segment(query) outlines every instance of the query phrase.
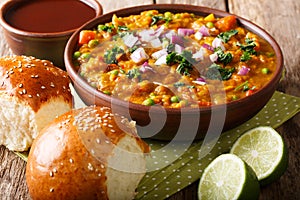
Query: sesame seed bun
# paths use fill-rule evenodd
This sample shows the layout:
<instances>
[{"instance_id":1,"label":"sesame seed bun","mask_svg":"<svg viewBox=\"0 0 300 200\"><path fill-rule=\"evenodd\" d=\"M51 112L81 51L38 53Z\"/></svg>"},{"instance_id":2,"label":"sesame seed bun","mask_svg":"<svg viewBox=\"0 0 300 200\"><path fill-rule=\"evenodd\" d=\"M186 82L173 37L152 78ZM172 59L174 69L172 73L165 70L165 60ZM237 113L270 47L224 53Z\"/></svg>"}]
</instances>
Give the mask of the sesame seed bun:
<instances>
[{"instance_id":1,"label":"sesame seed bun","mask_svg":"<svg viewBox=\"0 0 300 200\"><path fill-rule=\"evenodd\" d=\"M150 150L149 146L138 137L134 122L130 122L125 118L117 114L113 114L109 108L105 107L91 106L73 110L60 116L46 127L35 140L30 151L26 168L26 179L30 194L33 199L119 199L133 199L136 194L136 189L140 181L145 174L146 170L146 165L145 156Z\"/></svg>"},{"instance_id":2,"label":"sesame seed bun","mask_svg":"<svg viewBox=\"0 0 300 200\"><path fill-rule=\"evenodd\" d=\"M66 72L56 67L49 61L37 59L33 57L19 56L8 56L0 58L0 145L4 145L9 149L15 151L26 151L31 145L33 140L41 129L48 123L53 120L56 116L68 111L72 108L72 95L69 87L70 81Z\"/></svg>"}]
</instances>

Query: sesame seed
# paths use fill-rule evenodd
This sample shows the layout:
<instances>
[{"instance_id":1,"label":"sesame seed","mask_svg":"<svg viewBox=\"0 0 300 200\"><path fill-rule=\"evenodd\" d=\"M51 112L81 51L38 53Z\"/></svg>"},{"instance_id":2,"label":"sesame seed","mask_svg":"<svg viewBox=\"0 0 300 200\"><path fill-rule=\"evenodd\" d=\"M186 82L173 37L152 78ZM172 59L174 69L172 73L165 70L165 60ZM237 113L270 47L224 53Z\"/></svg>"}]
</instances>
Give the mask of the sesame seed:
<instances>
[{"instance_id":1,"label":"sesame seed","mask_svg":"<svg viewBox=\"0 0 300 200\"><path fill-rule=\"evenodd\" d=\"M88 169L91 171L95 170L94 169L91 163L88 163Z\"/></svg>"},{"instance_id":2,"label":"sesame seed","mask_svg":"<svg viewBox=\"0 0 300 200\"><path fill-rule=\"evenodd\" d=\"M100 177L103 175L100 173L97 175Z\"/></svg>"},{"instance_id":3,"label":"sesame seed","mask_svg":"<svg viewBox=\"0 0 300 200\"><path fill-rule=\"evenodd\" d=\"M74 162L73 159L68 160L71 162L69 163L73 163Z\"/></svg>"},{"instance_id":4,"label":"sesame seed","mask_svg":"<svg viewBox=\"0 0 300 200\"><path fill-rule=\"evenodd\" d=\"M3 77L8 78L9 78L9 75L7 74Z\"/></svg>"},{"instance_id":5,"label":"sesame seed","mask_svg":"<svg viewBox=\"0 0 300 200\"><path fill-rule=\"evenodd\" d=\"M50 188L50 192L54 192L54 188Z\"/></svg>"},{"instance_id":6,"label":"sesame seed","mask_svg":"<svg viewBox=\"0 0 300 200\"><path fill-rule=\"evenodd\" d=\"M113 126L114 125L108 124L108 127L112 128Z\"/></svg>"},{"instance_id":7,"label":"sesame seed","mask_svg":"<svg viewBox=\"0 0 300 200\"><path fill-rule=\"evenodd\" d=\"M30 98L34 97L33 96L29 94L28 97Z\"/></svg>"},{"instance_id":8,"label":"sesame seed","mask_svg":"<svg viewBox=\"0 0 300 200\"><path fill-rule=\"evenodd\" d=\"M19 94L22 95L24 93L21 91L19 91Z\"/></svg>"},{"instance_id":9,"label":"sesame seed","mask_svg":"<svg viewBox=\"0 0 300 200\"><path fill-rule=\"evenodd\" d=\"M102 169L105 168L105 167L102 163L100 166Z\"/></svg>"},{"instance_id":10,"label":"sesame seed","mask_svg":"<svg viewBox=\"0 0 300 200\"><path fill-rule=\"evenodd\" d=\"M54 173L57 173L57 169L55 167L53 170Z\"/></svg>"},{"instance_id":11,"label":"sesame seed","mask_svg":"<svg viewBox=\"0 0 300 200\"><path fill-rule=\"evenodd\" d=\"M26 89L23 89L23 93L26 94L27 93Z\"/></svg>"},{"instance_id":12,"label":"sesame seed","mask_svg":"<svg viewBox=\"0 0 300 200\"><path fill-rule=\"evenodd\" d=\"M51 82L50 85L50 87L54 88L55 86L53 82Z\"/></svg>"},{"instance_id":13,"label":"sesame seed","mask_svg":"<svg viewBox=\"0 0 300 200\"><path fill-rule=\"evenodd\" d=\"M51 178L52 176L53 178L53 172L51 170L49 174Z\"/></svg>"},{"instance_id":14,"label":"sesame seed","mask_svg":"<svg viewBox=\"0 0 300 200\"><path fill-rule=\"evenodd\" d=\"M117 132L113 129L109 130L113 133Z\"/></svg>"},{"instance_id":15,"label":"sesame seed","mask_svg":"<svg viewBox=\"0 0 300 200\"><path fill-rule=\"evenodd\" d=\"M96 141L99 145L100 143L101 142L99 138L97 138Z\"/></svg>"},{"instance_id":16,"label":"sesame seed","mask_svg":"<svg viewBox=\"0 0 300 200\"><path fill-rule=\"evenodd\" d=\"M45 86L41 86L41 89L45 89L46 87Z\"/></svg>"},{"instance_id":17,"label":"sesame seed","mask_svg":"<svg viewBox=\"0 0 300 200\"><path fill-rule=\"evenodd\" d=\"M19 85L19 88L22 88L23 86L23 84L21 82Z\"/></svg>"},{"instance_id":18,"label":"sesame seed","mask_svg":"<svg viewBox=\"0 0 300 200\"><path fill-rule=\"evenodd\" d=\"M39 97L40 97L40 94L37 93L36 96Z\"/></svg>"}]
</instances>

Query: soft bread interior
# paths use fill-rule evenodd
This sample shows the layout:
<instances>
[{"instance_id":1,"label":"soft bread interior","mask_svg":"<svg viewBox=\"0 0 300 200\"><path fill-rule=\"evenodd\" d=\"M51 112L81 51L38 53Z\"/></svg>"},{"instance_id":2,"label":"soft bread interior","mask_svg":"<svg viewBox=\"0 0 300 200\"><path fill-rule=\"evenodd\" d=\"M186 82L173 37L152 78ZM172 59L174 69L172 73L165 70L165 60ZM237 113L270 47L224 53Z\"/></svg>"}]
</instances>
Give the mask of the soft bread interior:
<instances>
[{"instance_id":1,"label":"soft bread interior","mask_svg":"<svg viewBox=\"0 0 300 200\"><path fill-rule=\"evenodd\" d=\"M34 112L25 102L18 99L5 93L0 93L0 145L5 145L9 150L18 151L27 151L32 144L33 139L35 139L41 129L47 124L51 121L57 116L66 112L71 109L71 105L65 102L62 97L57 98L53 98L44 103L38 111L39 112Z\"/></svg>"},{"instance_id":2,"label":"soft bread interior","mask_svg":"<svg viewBox=\"0 0 300 200\"><path fill-rule=\"evenodd\" d=\"M137 188L139 183L145 174L146 170L146 163L143 152L141 148L133 137L127 135L122 138L114 149L112 155L107 159L108 164L106 172L107 181L106 179L108 196L110 200L123 200L133 199L136 193L135 189Z\"/></svg>"}]
</instances>

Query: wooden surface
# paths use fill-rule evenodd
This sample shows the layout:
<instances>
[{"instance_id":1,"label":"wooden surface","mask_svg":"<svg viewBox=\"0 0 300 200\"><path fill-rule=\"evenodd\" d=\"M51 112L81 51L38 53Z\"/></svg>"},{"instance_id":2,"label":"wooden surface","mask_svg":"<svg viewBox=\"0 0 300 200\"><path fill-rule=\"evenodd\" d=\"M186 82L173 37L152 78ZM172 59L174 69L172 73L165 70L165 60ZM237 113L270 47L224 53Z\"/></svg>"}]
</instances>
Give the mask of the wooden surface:
<instances>
[{"instance_id":1,"label":"wooden surface","mask_svg":"<svg viewBox=\"0 0 300 200\"><path fill-rule=\"evenodd\" d=\"M277 89L291 95L300 96L300 28L299 24L300 14L300 1L296 0L275 0L271 1L263 0L177 0L114 0L98 0L102 3L105 13L120 8L137 5L156 3L182 3L206 6L226 10L230 12L252 21L264 28L275 38L281 47L284 55L286 72L286 78ZM276 182L262 189L259 199L300 199L300 183L299 185L300 176L300 115L298 114L279 128L278 130L283 136L287 144L289 151L289 167L285 174ZM30 199L25 181L25 169L26 163L19 158L13 153L8 151L5 147L1 146L0 149L0 199ZM178 199L197 199L197 187L198 183L195 183L169 198L173 200ZM7 46L3 37L2 32L0 32L0 56L11 54ZM6 0L0 0L1 3Z\"/></svg>"}]
</instances>

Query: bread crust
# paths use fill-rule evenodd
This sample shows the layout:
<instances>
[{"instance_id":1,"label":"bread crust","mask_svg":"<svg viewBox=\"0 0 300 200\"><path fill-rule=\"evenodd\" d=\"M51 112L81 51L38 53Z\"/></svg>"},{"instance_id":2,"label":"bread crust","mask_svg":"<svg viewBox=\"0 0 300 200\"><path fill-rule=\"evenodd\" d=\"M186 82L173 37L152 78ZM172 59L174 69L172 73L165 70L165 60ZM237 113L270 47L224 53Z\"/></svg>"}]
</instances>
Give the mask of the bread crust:
<instances>
[{"instance_id":1,"label":"bread crust","mask_svg":"<svg viewBox=\"0 0 300 200\"><path fill-rule=\"evenodd\" d=\"M129 137L134 138L130 141L135 141L142 153L149 153L150 147L137 136L135 127L124 118L116 114L112 114L110 109L105 107L90 106L81 109L73 110L60 116L47 126L40 134L33 143L28 159L26 170L26 179L30 194L33 199L108 199L106 180L107 161L109 156L112 156L113 149L117 146L119 141L124 137Z\"/></svg>"},{"instance_id":2,"label":"bread crust","mask_svg":"<svg viewBox=\"0 0 300 200\"><path fill-rule=\"evenodd\" d=\"M43 104L53 97L64 96L64 101L71 104L72 102L72 97L69 86L70 80L66 72L54 66L51 61L37 59L33 57L25 56L9 56L0 58L0 90L5 91L8 95L16 97L22 101L27 103L36 113Z\"/></svg>"}]
</instances>

